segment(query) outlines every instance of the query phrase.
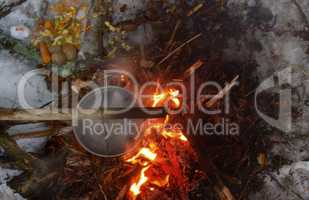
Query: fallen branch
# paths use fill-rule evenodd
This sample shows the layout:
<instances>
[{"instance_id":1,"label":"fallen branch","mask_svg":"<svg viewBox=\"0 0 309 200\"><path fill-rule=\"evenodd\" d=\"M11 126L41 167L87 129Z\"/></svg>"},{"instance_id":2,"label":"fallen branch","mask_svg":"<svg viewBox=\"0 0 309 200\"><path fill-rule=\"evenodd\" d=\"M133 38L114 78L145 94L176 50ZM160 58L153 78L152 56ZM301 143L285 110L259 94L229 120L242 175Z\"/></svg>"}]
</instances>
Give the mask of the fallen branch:
<instances>
[{"instance_id":1,"label":"fallen branch","mask_svg":"<svg viewBox=\"0 0 309 200\"><path fill-rule=\"evenodd\" d=\"M9 137L7 133L3 133L1 134L0 135L0 145L5 151L9 158L13 159L15 161L15 165L20 169L27 171L32 171L34 163L38 160L37 159L31 155L25 152L21 149L19 147L13 139Z\"/></svg>"},{"instance_id":2,"label":"fallen branch","mask_svg":"<svg viewBox=\"0 0 309 200\"><path fill-rule=\"evenodd\" d=\"M0 136L0 146L2 147L9 158L10 159L14 160L14 165L19 169L24 171L26 173L22 174L27 177L21 180L17 178L17 179L10 182L10 186L11 186L19 192L26 196L39 195L43 195L39 193L49 190L52 185L52 183L56 181L56 177L62 173L63 167L68 151L66 150L56 154L47 159L41 160L33 156L19 148L15 141L6 133L2 133Z\"/></svg>"}]
</instances>

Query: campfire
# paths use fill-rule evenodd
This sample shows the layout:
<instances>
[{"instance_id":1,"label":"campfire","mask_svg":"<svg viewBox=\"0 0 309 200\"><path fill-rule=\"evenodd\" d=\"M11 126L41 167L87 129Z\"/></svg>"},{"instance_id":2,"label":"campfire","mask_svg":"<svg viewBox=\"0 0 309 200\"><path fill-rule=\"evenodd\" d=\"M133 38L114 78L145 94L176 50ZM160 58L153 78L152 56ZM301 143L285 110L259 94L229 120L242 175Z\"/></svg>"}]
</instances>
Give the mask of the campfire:
<instances>
[{"instance_id":1,"label":"campfire","mask_svg":"<svg viewBox=\"0 0 309 200\"><path fill-rule=\"evenodd\" d=\"M198 1L193 5L180 0L177 6L161 1L150 1L145 12L136 14L136 20L118 21L111 11L115 2L98 0L88 2L63 0L49 6L46 12L53 12L49 17L43 16L38 21L28 45L0 33L5 42L0 42L0 47L4 46L38 64L38 70L46 80L48 89L55 92L56 98L34 109L0 109L0 120L14 124L37 121L43 121L49 130L11 136L3 133L0 137L0 145L8 155L24 173L21 178L12 181L12 187L30 200L38 198L94 200L98 199L133 200L198 200L203 199L228 200L243 199L247 191L247 183L255 166L249 154L253 150L249 148L257 139L252 136L256 118L246 112L252 100L249 93L256 87L249 70L243 70L243 63L232 63L224 60L221 52L225 36L221 36L221 32L226 32L231 25L226 23L221 1L209 4ZM105 105L87 110L96 112L85 116L95 120L95 128L104 129L104 122L113 125L120 121L140 119L138 136L119 137L109 144L106 135L100 133L94 139L82 129L83 142L77 133L79 118L76 125L73 120L82 100L98 88L108 92L99 95L112 99L113 106ZM48 141L42 152L34 154L21 150L14 140L35 138L46 137ZM139 104L134 104L132 109L121 114L116 114L119 109L127 108L131 97L144 96ZM134 91L134 82L130 78L131 74L138 84L156 83L142 92ZM226 127L236 121L240 126L232 127L239 135L226 134ZM141 111L151 109L163 112L154 115ZM126 150L115 153L107 151L121 146ZM207 114L204 110L222 110L219 114ZM245 82L236 91L232 91L237 85L237 81ZM128 5L123 5L117 12L126 12ZM154 40L149 38L152 32L159 32ZM189 129L188 121L197 124L195 128ZM109 71L117 71L117 75L106 76ZM246 175L245 179L237 174L243 170ZM97 152L85 145L84 141L88 142ZM246 130L245 136L240 135L242 130ZM204 82L211 81L210 87ZM264 164L268 158L263 157ZM226 106L227 100L231 105ZM157 12L163 8L164 12ZM23 31L19 28L14 31Z\"/></svg>"},{"instance_id":2,"label":"campfire","mask_svg":"<svg viewBox=\"0 0 309 200\"><path fill-rule=\"evenodd\" d=\"M139 174L131 180L132 183L129 190L129 198L135 200L140 196L144 200L143 196L147 195L147 191L162 190L167 189L170 183L176 184L180 189L182 193L186 192L183 185L186 180L185 176L183 173L183 167L180 163L182 159L183 162L185 158L181 158L177 151L182 151L183 154L192 151L187 139L182 130L172 129L168 129L166 126L171 120L168 114L164 120L150 120L145 122L146 125L144 133L136 154L125 160L125 161L133 165L139 165L141 169ZM161 106L168 100L172 101L172 106L176 107L180 106L179 91L168 87L162 94L157 92L153 95L152 102L153 100L152 107ZM180 199L186 199L184 196Z\"/></svg>"}]
</instances>

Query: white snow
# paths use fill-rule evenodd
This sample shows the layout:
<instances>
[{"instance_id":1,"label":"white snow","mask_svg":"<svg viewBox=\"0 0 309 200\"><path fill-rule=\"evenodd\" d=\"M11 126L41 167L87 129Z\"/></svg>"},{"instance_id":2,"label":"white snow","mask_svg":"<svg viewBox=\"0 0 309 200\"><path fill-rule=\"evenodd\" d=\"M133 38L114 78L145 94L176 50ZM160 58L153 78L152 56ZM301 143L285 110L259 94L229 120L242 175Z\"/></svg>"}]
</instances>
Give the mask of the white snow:
<instances>
[{"instance_id":1,"label":"white snow","mask_svg":"<svg viewBox=\"0 0 309 200\"><path fill-rule=\"evenodd\" d=\"M23 75L32 70L36 67L34 64L12 55L6 50L0 50L0 107L5 108L15 108L20 106L20 102L17 97L17 86ZM30 105L35 107L39 107L49 102L52 98L50 93L47 89L46 83L43 76L36 75L27 81L27 83L25 86L24 94L27 101Z\"/></svg>"},{"instance_id":2,"label":"white snow","mask_svg":"<svg viewBox=\"0 0 309 200\"><path fill-rule=\"evenodd\" d=\"M136 17L137 13L145 9L147 1L148 0L113 0L113 12L115 13L113 16L113 22L116 23L123 21L130 20L134 19ZM121 12L121 8L125 5L127 9L123 12Z\"/></svg>"},{"instance_id":3,"label":"white snow","mask_svg":"<svg viewBox=\"0 0 309 200\"><path fill-rule=\"evenodd\" d=\"M283 166L279 171L279 173L273 172L271 176L268 176L264 179L265 183L261 191L255 194L251 195L249 199L252 200L268 199L271 200L300 200L299 195L304 199L309 199L309 195L308 191L309 187L309 162L296 162L291 165Z\"/></svg>"},{"instance_id":4,"label":"white snow","mask_svg":"<svg viewBox=\"0 0 309 200\"><path fill-rule=\"evenodd\" d=\"M0 20L0 29L4 31L5 33L9 34L12 26L23 25L24 25L32 29L34 28L36 20L40 14L40 10L41 4L44 1L32 0L28 0L28 1L19 6L15 8L13 12L12 12L8 15ZM5 1L8 2L10 1Z\"/></svg>"},{"instance_id":5,"label":"white snow","mask_svg":"<svg viewBox=\"0 0 309 200\"><path fill-rule=\"evenodd\" d=\"M8 186L7 187L7 182L11 180L13 177L18 176L23 173L21 172L23 171L9 169L5 169L1 167L0 168L0 199L3 200L25 200L22 196L16 193Z\"/></svg>"},{"instance_id":6,"label":"white snow","mask_svg":"<svg viewBox=\"0 0 309 200\"><path fill-rule=\"evenodd\" d=\"M45 137L41 137L41 138L21 139L17 140L17 143L24 151L34 153L39 153L45 145L47 141L47 138ZM35 124L30 124L20 125L14 126L8 129L7 131L9 135L16 135L19 133L29 133L37 131L43 131L48 129L48 128L45 123L37 123Z\"/></svg>"},{"instance_id":7,"label":"white snow","mask_svg":"<svg viewBox=\"0 0 309 200\"><path fill-rule=\"evenodd\" d=\"M30 29L27 27L23 25L19 25L15 26L12 26L10 29L10 35L14 38L21 40L23 40L29 37L31 33Z\"/></svg>"},{"instance_id":8,"label":"white snow","mask_svg":"<svg viewBox=\"0 0 309 200\"><path fill-rule=\"evenodd\" d=\"M0 185L0 199L3 200L27 200L24 198L19 194L14 192L10 187L5 184L1 184L3 185Z\"/></svg>"},{"instance_id":9,"label":"white snow","mask_svg":"<svg viewBox=\"0 0 309 200\"><path fill-rule=\"evenodd\" d=\"M292 86L297 88L298 92L302 90L306 76L303 72L305 69L309 69L309 59L307 51L308 47L308 42L296 36L292 31L297 31L304 30L305 25L304 20L294 3L290 0L278 0L274 1L268 0L230 0L228 5L231 9L230 16L239 16L245 23L248 18L248 5L252 10L256 6L262 5L263 9L269 9L274 17L276 17L276 24L270 31L256 30L246 33L240 33L242 38L238 40L230 39L229 46L224 52L226 57L231 60L243 61L249 58L254 58L258 65L257 71L260 82L272 76L274 73L291 66L294 70ZM264 174L264 185L262 185L262 190L250 195L250 200L258 200L262 199L273 200L292 200L301 199L295 193L299 195L304 199L309 199L309 162L302 162L309 159L308 124L302 122L308 122L308 118L302 117L296 119L293 125L294 131L290 133L283 133L278 131L274 131L270 138L275 141L269 157L277 155L294 163L288 166L284 166L277 172L271 172L271 176L268 174ZM309 17L309 0L297 0L307 17ZM261 49L255 51L251 50L248 51L248 41L252 41L261 44ZM304 111L308 111L301 100L299 104L293 102L293 105ZM309 96L309 89L304 93L300 93L300 95ZM274 181L271 177L275 177L279 182Z\"/></svg>"}]
</instances>

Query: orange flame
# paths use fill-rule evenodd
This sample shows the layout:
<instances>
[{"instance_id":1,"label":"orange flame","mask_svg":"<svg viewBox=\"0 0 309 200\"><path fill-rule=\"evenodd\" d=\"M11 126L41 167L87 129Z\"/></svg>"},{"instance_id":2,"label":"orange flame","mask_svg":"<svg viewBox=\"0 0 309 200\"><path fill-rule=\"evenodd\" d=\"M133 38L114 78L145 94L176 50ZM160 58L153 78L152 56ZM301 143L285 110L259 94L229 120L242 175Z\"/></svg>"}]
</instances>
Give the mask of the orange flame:
<instances>
[{"instance_id":1,"label":"orange flame","mask_svg":"<svg viewBox=\"0 0 309 200\"><path fill-rule=\"evenodd\" d=\"M169 177L171 176L167 175L163 180L155 180L151 182L152 184L158 186L158 187L162 187L166 186L169 182Z\"/></svg>"},{"instance_id":2,"label":"orange flame","mask_svg":"<svg viewBox=\"0 0 309 200\"><path fill-rule=\"evenodd\" d=\"M178 91L180 90L177 90L169 89L169 95L171 96L171 100L175 105L177 108L179 107L181 103L180 102L179 98L178 97L180 92Z\"/></svg>"},{"instance_id":3,"label":"orange flame","mask_svg":"<svg viewBox=\"0 0 309 200\"><path fill-rule=\"evenodd\" d=\"M179 107L181 103L180 102L179 96L180 92L181 91L177 90L169 88L168 90L160 94L157 91L155 95L153 95L152 100L153 102L152 107L156 107L157 106L161 103L168 99L169 99L174 103L176 107Z\"/></svg>"},{"instance_id":4,"label":"orange flame","mask_svg":"<svg viewBox=\"0 0 309 200\"><path fill-rule=\"evenodd\" d=\"M185 142L188 141L188 140L181 131L175 131L163 130L161 133L162 136L166 138L176 138L180 140Z\"/></svg>"},{"instance_id":5,"label":"orange flame","mask_svg":"<svg viewBox=\"0 0 309 200\"><path fill-rule=\"evenodd\" d=\"M142 156L143 157L151 161L154 161L156 159L157 155L157 154L153 152L148 148L142 148L136 155L126 161L133 164L139 163L138 162L138 158Z\"/></svg>"},{"instance_id":6,"label":"orange flame","mask_svg":"<svg viewBox=\"0 0 309 200\"><path fill-rule=\"evenodd\" d=\"M154 164L157 158L160 163L158 156L156 152L158 149L157 143L151 140L146 147L142 147L135 155L125 161L134 164L139 164L143 167L136 181L131 184L130 191L130 198L135 199L141 192L141 188L148 182L151 186L163 187L169 184L169 180L170 176L168 175L164 178L157 177L157 178L147 177L145 174L147 170L151 167L156 166L152 164ZM187 139L181 130L166 130L165 127L167 123L171 120L169 115L167 115L164 121L155 121L147 125L144 131L145 137L153 132L151 130L155 129L160 136L166 138L173 138L182 141L187 142ZM172 101L173 106L179 107L181 103L179 97L180 91L170 88L165 90L161 93L159 93L157 88L156 94L153 95L152 100L152 107L161 106L167 101ZM154 190L153 187L149 187L150 192Z\"/></svg>"},{"instance_id":7,"label":"orange flame","mask_svg":"<svg viewBox=\"0 0 309 200\"><path fill-rule=\"evenodd\" d=\"M139 180L135 183L132 184L130 188L130 192L134 195L134 197L138 196L141 192L141 187L148 181L148 177L145 174L145 173L148 169L150 167L146 167L142 169L140 175Z\"/></svg>"},{"instance_id":8,"label":"orange flame","mask_svg":"<svg viewBox=\"0 0 309 200\"><path fill-rule=\"evenodd\" d=\"M162 101L167 97L167 94L163 93L161 94L157 94L153 96L153 102L152 107L155 107Z\"/></svg>"}]
</instances>

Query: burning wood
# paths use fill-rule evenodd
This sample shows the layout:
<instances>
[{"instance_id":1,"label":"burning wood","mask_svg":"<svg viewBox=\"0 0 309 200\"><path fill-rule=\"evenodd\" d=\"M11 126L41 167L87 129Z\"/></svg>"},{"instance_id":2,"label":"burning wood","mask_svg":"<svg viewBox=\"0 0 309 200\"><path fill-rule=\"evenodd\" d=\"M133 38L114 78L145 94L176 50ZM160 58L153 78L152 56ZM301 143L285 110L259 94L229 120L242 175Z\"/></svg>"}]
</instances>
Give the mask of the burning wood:
<instances>
[{"instance_id":1,"label":"burning wood","mask_svg":"<svg viewBox=\"0 0 309 200\"><path fill-rule=\"evenodd\" d=\"M185 190L181 184L185 182L185 178L178 163L180 158L176 154L172 144L176 145L178 149L190 149L187 139L181 130L174 130L168 129L164 126L169 122L171 116L167 115L165 120L157 120L146 127L144 136L141 143L142 145L137 153L131 157L125 160L125 161L135 165L140 165L142 168L138 176L133 179L129 192L129 199L136 199L138 196L143 195L143 191L153 191L154 187L167 188L171 180L176 181L176 184L183 190ZM176 105L180 105L179 95L179 91L172 88L168 88L161 94L157 94L153 95L152 107L164 105L169 96ZM185 199L183 196L181 199ZM163 143L165 147L163 148Z\"/></svg>"}]
</instances>

